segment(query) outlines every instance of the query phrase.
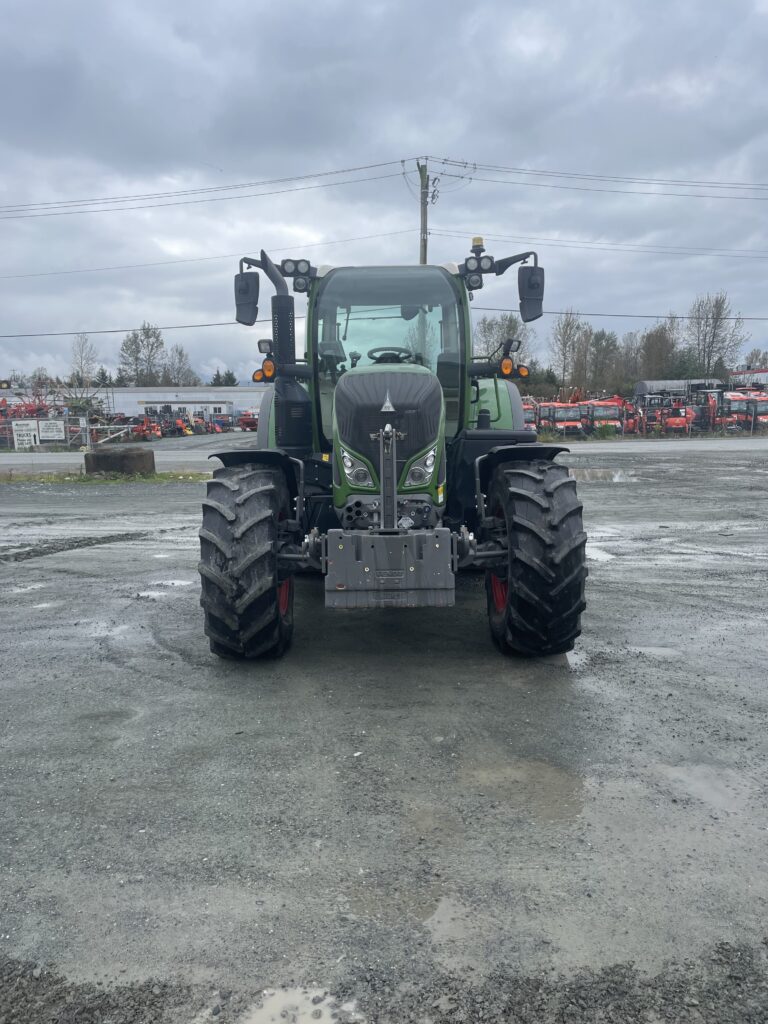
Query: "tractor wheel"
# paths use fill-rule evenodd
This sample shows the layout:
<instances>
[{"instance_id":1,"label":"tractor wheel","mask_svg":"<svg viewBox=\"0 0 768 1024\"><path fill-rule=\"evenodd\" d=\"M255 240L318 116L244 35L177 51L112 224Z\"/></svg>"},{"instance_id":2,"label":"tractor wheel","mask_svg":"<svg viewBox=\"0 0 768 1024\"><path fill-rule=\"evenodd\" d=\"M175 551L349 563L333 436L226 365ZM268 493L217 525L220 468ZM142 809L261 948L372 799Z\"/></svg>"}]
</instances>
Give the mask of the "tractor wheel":
<instances>
[{"instance_id":1,"label":"tractor wheel","mask_svg":"<svg viewBox=\"0 0 768 1024\"><path fill-rule=\"evenodd\" d=\"M222 658L243 659L282 655L290 645L293 629L293 577L279 578L277 559L279 522L291 516L290 498L285 476L280 470L251 465L217 469L208 484L207 498L203 502L203 523L199 533L201 544L201 560L198 566L202 584L201 604L205 613L205 632L209 638L211 651Z\"/></svg>"},{"instance_id":2,"label":"tractor wheel","mask_svg":"<svg viewBox=\"0 0 768 1024\"><path fill-rule=\"evenodd\" d=\"M510 463L499 466L495 471L488 497L488 509L495 522L490 535L509 549L506 563L485 572L489 622L493 639L503 652L525 657L552 655L570 651L580 633L580 616L585 607L584 590L587 573L585 562L586 535L582 525L582 506L577 497L576 485L565 466L542 460L529 463Z\"/></svg>"}]
</instances>

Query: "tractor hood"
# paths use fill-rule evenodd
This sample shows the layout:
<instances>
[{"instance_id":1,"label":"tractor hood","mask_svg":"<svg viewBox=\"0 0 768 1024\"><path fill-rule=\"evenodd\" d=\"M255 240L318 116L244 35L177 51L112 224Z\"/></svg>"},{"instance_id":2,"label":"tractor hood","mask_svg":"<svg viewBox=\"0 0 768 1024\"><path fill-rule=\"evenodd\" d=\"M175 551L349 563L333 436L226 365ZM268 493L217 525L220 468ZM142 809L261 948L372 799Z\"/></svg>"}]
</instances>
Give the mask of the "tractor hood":
<instances>
[{"instance_id":1,"label":"tractor hood","mask_svg":"<svg viewBox=\"0 0 768 1024\"><path fill-rule=\"evenodd\" d=\"M424 367L413 365L383 365L349 370L340 377L334 392L334 414L338 439L379 468L379 441L373 438L389 422L398 432L397 449L398 462L402 465L438 439L443 409L442 389L437 377Z\"/></svg>"}]
</instances>

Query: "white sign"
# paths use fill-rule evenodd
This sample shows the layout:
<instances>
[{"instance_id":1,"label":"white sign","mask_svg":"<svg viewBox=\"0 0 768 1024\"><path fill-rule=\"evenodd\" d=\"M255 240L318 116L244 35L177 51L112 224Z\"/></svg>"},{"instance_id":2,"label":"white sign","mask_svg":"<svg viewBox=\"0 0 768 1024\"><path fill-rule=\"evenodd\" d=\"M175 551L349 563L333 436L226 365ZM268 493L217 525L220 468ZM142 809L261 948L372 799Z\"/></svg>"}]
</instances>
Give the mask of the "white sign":
<instances>
[{"instance_id":1,"label":"white sign","mask_svg":"<svg viewBox=\"0 0 768 1024\"><path fill-rule=\"evenodd\" d=\"M36 420L13 420L12 425L14 440L15 449L32 448L39 444L39 438Z\"/></svg>"},{"instance_id":2,"label":"white sign","mask_svg":"<svg viewBox=\"0 0 768 1024\"><path fill-rule=\"evenodd\" d=\"M56 441L65 439L65 432L63 420L52 419L38 420L38 433L40 441Z\"/></svg>"}]
</instances>

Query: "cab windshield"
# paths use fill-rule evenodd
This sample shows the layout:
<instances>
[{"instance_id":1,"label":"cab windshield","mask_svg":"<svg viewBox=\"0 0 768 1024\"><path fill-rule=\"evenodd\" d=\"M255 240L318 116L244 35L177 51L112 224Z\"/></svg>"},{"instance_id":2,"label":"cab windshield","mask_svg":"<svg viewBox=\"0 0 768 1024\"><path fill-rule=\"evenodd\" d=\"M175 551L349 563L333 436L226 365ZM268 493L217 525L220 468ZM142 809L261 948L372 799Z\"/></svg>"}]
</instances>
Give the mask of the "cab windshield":
<instances>
[{"instance_id":1,"label":"cab windshield","mask_svg":"<svg viewBox=\"0 0 768 1024\"><path fill-rule=\"evenodd\" d=\"M731 400L729 404L731 412L747 412L747 400Z\"/></svg>"},{"instance_id":2,"label":"cab windshield","mask_svg":"<svg viewBox=\"0 0 768 1024\"><path fill-rule=\"evenodd\" d=\"M572 408L559 408L554 410L554 419L558 422L572 421L579 420L580 418L578 407Z\"/></svg>"},{"instance_id":3,"label":"cab windshield","mask_svg":"<svg viewBox=\"0 0 768 1024\"><path fill-rule=\"evenodd\" d=\"M331 271L319 282L311 341L316 369L323 431L327 439L332 433L332 409L333 391L339 375L350 370L378 365L399 365L424 366L437 375L443 389L446 407L446 432L453 435L459 427L459 400L462 375L461 321L458 292L448 272L433 266L344 268Z\"/></svg>"},{"instance_id":4,"label":"cab windshield","mask_svg":"<svg viewBox=\"0 0 768 1024\"><path fill-rule=\"evenodd\" d=\"M619 414L618 409L615 407L593 407L593 415L594 419L619 419Z\"/></svg>"},{"instance_id":5,"label":"cab windshield","mask_svg":"<svg viewBox=\"0 0 768 1024\"><path fill-rule=\"evenodd\" d=\"M768 414L768 400L761 400L756 402L755 403L755 410L758 415L763 415Z\"/></svg>"}]
</instances>

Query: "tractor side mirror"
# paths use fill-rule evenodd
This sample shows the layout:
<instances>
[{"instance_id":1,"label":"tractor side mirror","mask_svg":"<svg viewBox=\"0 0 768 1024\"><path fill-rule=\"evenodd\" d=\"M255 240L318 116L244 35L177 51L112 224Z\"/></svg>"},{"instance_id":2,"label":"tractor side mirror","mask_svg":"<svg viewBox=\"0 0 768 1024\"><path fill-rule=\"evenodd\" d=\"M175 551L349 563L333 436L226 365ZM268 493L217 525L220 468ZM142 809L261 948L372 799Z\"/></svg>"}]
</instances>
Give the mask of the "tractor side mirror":
<instances>
[{"instance_id":1,"label":"tractor side mirror","mask_svg":"<svg viewBox=\"0 0 768 1024\"><path fill-rule=\"evenodd\" d=\"M518 286L520 302L520 312L522 320L526 323L541 317L543 312L544 281L545 277L543 268L539 266L526 266L519 266L518 275Z\"/></svg>"},{"instance_id":2,"label":"tractor side mirror","mask_svg":"<svg viewBox=\"0 0 768 1024\"><path fill-rule=\"evenodd\" d=\"M254 272L242 272L235 275L234 282L236 313L236 322L249 326L254 325L258 316L259 280L259 275Z\"/></svg>"}]
</instances>

